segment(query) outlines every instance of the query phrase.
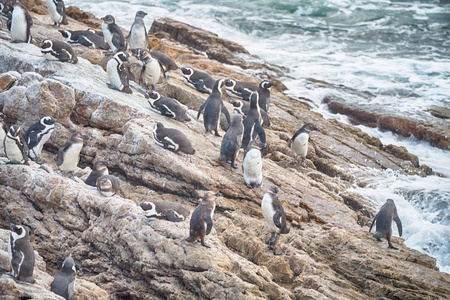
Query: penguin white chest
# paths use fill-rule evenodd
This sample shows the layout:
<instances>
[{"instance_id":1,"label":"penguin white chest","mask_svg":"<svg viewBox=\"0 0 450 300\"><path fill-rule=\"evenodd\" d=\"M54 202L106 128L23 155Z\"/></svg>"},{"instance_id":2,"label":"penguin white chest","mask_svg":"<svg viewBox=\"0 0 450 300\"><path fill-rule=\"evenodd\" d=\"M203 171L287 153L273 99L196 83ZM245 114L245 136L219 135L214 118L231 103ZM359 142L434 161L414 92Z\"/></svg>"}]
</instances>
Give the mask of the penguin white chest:
<instances>
[{"instance_id":1,"label":"penguin white chest","mask_svg":"<svg viewBox=\"0 0 450 300\"><path fill-rule=\"evenodd\" d=\"M107 64L107 75L109 83L121 91L124 86L121 81L118 65L117 61L115 59L111 59Z\"/></svg>"},{"instance_id":2,"label":"penguin white chest","mask_svg":"<svg viewBox=\"0 0 450 300\"><path fill-rule=\"evenodd\" d=\"M147 47L146 40L146 36L147 34L144 26L140 25L136 25L132 27L129 39L128 41L130 46L130 49L139 49L137 48L146 49Z\"/></svg>"},{"instance_id":3,"label":"penguin white chest","mask_svg":"<svg viewBox=\"0 0 450 300\"><path fill-rule=\"evenodd\" d=\"M22 150L17 144L15 139L12 139L8 137L6 137L4 141L4 151L7 157L10 161L17 161L23 163L24 161L23 157Z\"/></svg>"},{"instance_id":4,"label":"penguin white chest","mask_svg":"<svg viewBox=\"0 0 450 300\"><path fill-rule=\"evenodd\" d=\"M267 225L270 232L279 233L280 233L280 229L276 226L273 220L273 216L274 216L276 212L273 207L272 203L272 199L269 194L265 194L262 201L261 206L263 215L265 219Z\"/></svg>"},{"instance_id":5,"label":"penguin white chest","mask_svg":"<svg viewBox=\"0 0 450 300\"><path fill-rule=\"evenodd\" d=\"M102 24L102 28L104 36L104 39L107 44L108 44L112 51L117 51L117 48L113 45L112 40L113 36L111 32L110 32L108 28L108 24L107 24L103 22Z\"/></svg>"},{"instance_id":6,"label":"penguin white chest","mask_svg":"<svg viewBox=\"0 0 450 300\"><path fill-rule=\"evenodd\" d=\"M51 18L54 22L60 23L62 21L62 17L57 11L56 5L55 4L53 0L46 0L47 6L48 6L49 14Z\"/></svg>"},{"instance_id":7,"label":"penguin white chest","mask_svg":"<svg viewBox=\"0 0 450 300\"><path fill-rule=\"evenodd\" d=\"M67 172L74 171L77 166L79 162L79 155L84 144L80 143L75 143L77 144L74 144L65 151L63 158L63 162L59 167L60 170Z\"/></svg>"},{"instance_id":8,"label":"penguin white chest","mask_svg":"<svg viewBox=\"0 0 450 300\"><path fill-rule=\"evenodd\" d=\"M294 139L292 147L292 151L297 155L299 155L304 158L306 157L308 149L308 146L309 134L305 132L304 132L300 134Z\"/></svg>"},{"instance_id":9,"label":"penguin white chest","mask_svg":"<svg viewBox=\"0 0 450 300\"><path fill-rule=\"evenodd\" d=\"M153 85L157 83L161 75L161 69L159 63L156 59L152 59L150 62L145 64L145 70L143 79L145 84L148 85Z\"/></svg>"},{"instance_id":10,"label":"penguin white chest","mask_svg":"<svg viewBox=\"0 0 450 300\"><path fill-rule=\"evenodd\" d=\"M28 42L27 31L27 26L26 13L23 8L19 6L15 6L12 15L11 31L12 39L13 41L17 41L19 40L24 42Z\"/></svg>"},{"instance_id":11,"label":"penguin white chest","mask_svg":"<svg viewBox=\"0 0 450 300\"><path fill-rule=\"evenodd\" d=\"M244 175L244 179L246 183L253 183L260 184L262 181L262 165L261 152L257 149L250 149L252 150L248 151L243 162Z\"/></svg>"}]
</instances>

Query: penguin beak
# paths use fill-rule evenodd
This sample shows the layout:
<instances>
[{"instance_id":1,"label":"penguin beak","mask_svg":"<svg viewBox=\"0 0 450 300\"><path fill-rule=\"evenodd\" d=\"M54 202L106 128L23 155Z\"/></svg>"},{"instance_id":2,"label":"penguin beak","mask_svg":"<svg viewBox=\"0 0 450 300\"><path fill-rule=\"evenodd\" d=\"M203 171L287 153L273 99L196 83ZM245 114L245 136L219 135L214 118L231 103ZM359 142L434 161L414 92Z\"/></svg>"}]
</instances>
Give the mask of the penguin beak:
<instances>
[{"instance_id":1,"label":"penguin beak","mask_svg":"<svg viewBox=\"0 0 450 300\"><path fill-rule=\"evenodd\" d=\"M15 228L16 230L16 225L12 223L11 224L10 222L9 227L14 230Z\"/></svg>"},{"instance_id":2,"label":"penguin beak","mask_svg":"<svg viewBox=\"0 0 450 300\"><path fill-rule=\"evenodd\" d=\"M88 140L89 140L93 139L89 136L88 135L84 135L84 138Z\"/></svg>"}]
</instances>

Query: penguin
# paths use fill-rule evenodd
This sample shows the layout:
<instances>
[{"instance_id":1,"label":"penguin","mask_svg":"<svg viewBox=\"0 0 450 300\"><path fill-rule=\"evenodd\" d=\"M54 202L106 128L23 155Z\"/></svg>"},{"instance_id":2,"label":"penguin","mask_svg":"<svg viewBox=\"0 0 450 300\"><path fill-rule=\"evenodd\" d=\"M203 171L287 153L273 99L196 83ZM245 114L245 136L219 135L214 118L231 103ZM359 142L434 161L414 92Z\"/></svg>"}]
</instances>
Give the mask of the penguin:
<instances>
[{"instance_id":1,"label":"penguin","mask_svg":"<svg viewBox=\"0 0 450 300\"><path fill-rule=\"evenodd\" d=\"M195 209L191 217L190 224L190 236L185 240L191 243L200 240L202 246L209 248L211 247L207 245L204 242L206 234L207 236L211 231L213 223L213 217L216 205L215 198L215 193L211 191L207 191L199 205Z\"/></svg>"},{"instance_id":2,"label":"penguin","mask_svg":"<svg viewBox=\"0 0 450 300\"><path fill-rule=\"evenodd\" d=\"M397 213L397 210L394 201L391 199L387 199L386 203L381 207L379 211L375 216L370 227L369 231L370 233L372 228L376 221L376 233L372 236L380 242L382 237L387 238L389 248L398 250L398 248L394 247L391 242L392 234L392 222L394 221L396 222L398 231L400 236L402 236L402 224L400 219Z\"/></svg>"},{"instance_id":3,"label":"penguin","mask_svg":"<svg viewBox=\"0 0 450 300\"><path fill-rule=\"evenodd\" d=\"M62 171L64 176L68 172L73 172L76 168L79 162L80 158L80 154L83 144L84 139L91 139L81 132L77 131L67 140L63 144L59 149L57 155L57 164L58 168Z\"/></svg>"},{"instance_id":4,"label":"penguin","mask_svg":"<svg viewBox=\"0 0 450 300\"><path fill-rule=\"evenodd\" d=\"M89 27L88 29L87 27L87 31L88 31L95 34L100 36L103 37L104 37L103 31L99 31Z\"/></svg>"},{"instance_id":5,"label":"penguin","mask_svg":"<svg viewBox=\"0 0 450 300\"><path fill-rule=\"evenodd\" d=\"M144 49L134 49L131 50L133 54L137 59L142 68L140 74L138 84L144 83L144 86L149 90L154 90L156 84L159 80L161 76L162 67L160 63L156 58L152 56L148 50Z\"/></svg>"},{"instance_id":6,"label":"penguin","mask_svg":"<svg viewBox=\"0 0 450 300\"><path fill-rule=\"evenodd\" d=\"M77 64L78 60L71 46L64 42L58 41L54 41L46 39L41 42L40 46L41 48L41 52L45 59L53 61L69 62L73 64Z\"/></svg>"},{"instance_id":7,"label":"penguin","mask_svg":"<svg viewBox=\"0 0 450 300\"><path fill-rule=\"evenodd\" d=\"M244 128L243 140L241 147L244 149L246 149L250 141L256 138L256 135L258 135L264 147L266 142L266 137L265 132L261 124L261 110L258 104L259 98L259 92L253 92L250 98L250 109L245 118L243 122Z\"/></svg>"},{"instance_id":8,"label":"penguin","mask_svg":"<svg viewBox=\"0 0 450 300\"><path fill-rule=\"evenodd\" d=\"M250 105L239 100L235 100L231 99L229 102L234 106L234 111L235 113L243 115L245 117L248 113L250 109ZM264 110L260 110L262 125L264 127L270 127L270 118L268 115Z\"/></svg>"},{"instance_id":9,"label":"penguin","mask_svg":"<svg viewBox=\"0 0 450 300\"><path fill-rule=\"evenodd\" d=\"M224 84L224 79L220 79L215 82L213 89L211 93L207 99L200 107L197 116L197 120L204 109L204 113L203 120L206 133L210 133L214 130L216 136L220 136L218 132L220 116L221 111L225 116L228 124L230 124L230 115L223 102L222 97L222 88Z\"/></svg>"},{"instance_id":10,"label":"penguin","mask_svg":"<svg viewBox=\"0 0 450 300\"><path fill-rule=\"evenodd\" d=\"M144 210L147 217L153 217L161 219L166 219L172 222L179 222L183 221L190 215L190 211L185 208L185 207L178 203L167 201L163 201L153 202L148 201L138 204Z\"/></svg>"},{"instance_id":11,"label":"penguin","mask_svg":"<svg viewBox=\"0 0 450 300\"><path fill-rule=\"evenodd\" d=\"M114 196L119 190L120 188L120 180L116 177L112 175L102 175L102 176L98 178L96 183L97 189L103 196L108 197Z\"/></svg>"},{"instance_id":12,"label":"penguin","mask_svg":"<svg viewBox=\"0 0 450 300\"><path fill-rule=\"evenodd\" d=\"M127 42L130 50L137 49L150 49L149 41L147 32L143 18L148 14L143 11L138 11L136 13L134 22L131 27L129 34L127 38Z\"/></svg>"},{"instance_id":13,"label":"penguin","mask_svg":"<svg viewBox=\"0 0 450 300\"><path fill-rule=\"evenodd\" d=\"M76 278L76 271L75 262L70 254L64 261L62 266L55 276L51 284L51 291L67 300L72 300L74 295L74 290Z\"/></svg>"},{"instance_id":14,"label":"penguin","mask_svg":"<svg viewBox=\"0 0 450 300\"><path fill-rule=\"evenodd\" d=\"M153 130L153 138L156 144L162 147L170 150L176 153L179 151L183 152L187 154L195 154L195 150L192 147L190 142L184 134L180 131L176 129L169 128L165 128L163 124L158 121Z\"/></svg>"},{"instance_id":15,"label":"penguin","mask_svg":"<svg viewBox=\"0 0 450 300\"><path fill-rule=\"evenodd\" d=\"M126 52L121 51L118 52L108 61L106 69L107 69L107 75L109 83L107 84L109 88L117 90L125 93L132 94L132 90L129 86L130 75L127 67L124 62L129 62L128 55Z\"/></svg>"},{"instance_id":16,"label":"penguin","mask_svg":"<svg viewBox=\"0 0 450 300\"><path fill-rule=\"evenodd\" d=\"M35 279L33 278L33 274L35 262L35 257L34 250L30 242L29 229L21 225L9 224L11 231L9 238L8 247L8 252L12 270L12 275L15 279L33 284L35 283Z\"/></svg>"},{"instance_id":17,"label":"penguin","mask_svg":"<svg viewBox=\"0 0 450 300\"><path fill-rule=\"evenodd\" d=\"M183 74L185 84L195 89L200 92L204 93L209 94L212 92L215 82L215 81L211 76L204 72L199 71L192 68L186 68L182 67L181 70Z\"/></svg>"},{"instance_id":18,"label":"penguin","mask_svg":"<svg viewBox=\"0 0 450 300\"><path fill-rule=\"evenodd\" d=\"M26 143L29 150L29 157L34 161L39 161L39 157L43 148L44 144L48 141L52 134L54 130L56 120L50 116L44 116L38 122L34 124L25 132L24 139Z\"/></svg>"},{"instance_id":19,"label":"penguin","mask_svg":"<svg viewBox=\"0 0 450 300\"><path fill-rule=\"evenodd\" d=\"M11 32L12 38L12 43L31 43L32 37L30 31L31 26L33 25L33 21L31 16L26 8L18 1L7 1L6 5L10 10L12 9L11 21L8 26L8 28Z\"/></svg>"},{"instance_id":20,"label":"penguin","mask_svg":"<svg viewBox=\"0 0 450 300\"><path fill-rule=\"evenodd\" d=\"M0 156L1 156L5 155L4 148L4 141L6 137L8 129L6 124L3 120L7 117L6 116L0 113Z\"/></svg>"},{"instance_id":21,"label":"penguin","mask_svg":"<svg viewBox=\"0 0 450 300\"><path fill-rule=\"evenodd\" d=\"M68 21L67 21L65 5L63 0L46 0L46 1L50 16L54 23L53 27L60 27L60 24L68 25Z\"/></svg>"},{"instance_id":22,"label":"penguin","mask_svg":"<svg viewBox=\"0 0 450 300\"><path fill-rule=\"evenodd\" d=\"M226 93L231 97L234 97L239 98L245 100L250 100L250 95L257 90L258 87L253 84L249 82L244 82L238 81L231 79L226 79L225 82Z\"/></svg>"},{"instance_id":23,"label":"penguin","mask_svg":"<svg viewBox=\"0 0 450 300\"><path fill-rule=\"evenodd\" d=\"M108 167L107 166L107 162L103 161L98 161L94 163L93 168L90 174L86 180L85 181L86 184L91 186L96 187L96 183L98 178L104 175L109 175Z\"/></svg>"},{"instance_id":24,"label":"penguin","mask_svg":"<svg viewBox=\"0 0 450 300\"><path fill-rule=\"evenodd\" d=\"M288 140L286 147L290 147L293 155L293 159L290 163L290 165L297 163L297 156L300 155L302 159L301 164L304 168L308 168L305 162L306 154L307 156L308 147L309 135L311 131L321 131L309 122L303 126L294 134L292 138Z\"/></svg>"},{"instance_id":25,"label":"penguin","mask_svg":"<svg viewBox=\"0 0 450 300\"><path fill-rule=\"evenodd\" d=\"M172 70L177 70L178 68L178 66L174 60L167 55L161 52L157 51L150 51L150 54L158 60L162 66L164 70L164 73L168 72Z\"/></svg>"},{"instance_id":26,"label":"penguin","mask_svg":"<svg viewBox=\"0 0 450 300\"><path fill-rule=\"evenodd\" d=\"M286 216L283 207L276 194L278 193L279 189L275 184L269 190L263 197L261 205L262 212L271 235L269 239L265 243L273 247L277 242L279 238L280 234L286 234L290 232L290 229L287 225L286 220Z\"/></svg>"},{"instance_id":27,"label":"penguin","mask_svg":"<svg viewBox=\"0 0 450 300\"><path fill-rule=\"evenodd\" d=\"M2 18L0 18L2 24L4 19L6 21L11 20L12 16L12 6L7 6L6 3L8 1L2 0L0 0L0 14ZM3 28L3 23L2 25L0 29Z\"/></svg>"},{"instance_id":28,"label":"penguin","mask_svg":"<svg viewBox=\"0 0 450 300\"><path fill-rule=\"evenodd\" d=\"M106 53L111 54L121 51L126 51L127 48L124 37L122 32L115 22L115 18L111 15L107 15L101 18L103 20L102 24L102 28L104 36L106 42L112 50Z\"/></svg>"},{"instance_id":29,"label":"penguin","mask_svg":"<svg viewBox=\"0 0 450 300\"><path fill-rule=\"evenodd\" d=\"M242 166L243 172L244 181L248 187L252 189L252 188L260 186L262 182L262 161L261 150L263 145L260 141L256 140L251 140L246 149L244 153L244 157Z\"/></svg>"},{"instance_id":30,"label":"penguin","mask_svg":"<svg viewBox=\"0 0 450 300\"><path fill-rule=\"evenodd\" d=\"M181 106L177 100L170 98L166 97L162 97L159 93L155 91L150 91L152 92L147 92L148 97L149 97L148 101L152 109L156 110L162 115L169 117L182 122L187 122L191 120L187 115L185 111Z\"/></svg>"},{"instance_id":31,"label":"penguin","mask_svg":"<svg viewBox=\"0 0 450 300\"><path fill-rule=\"evenodd\" d=\"M233 118L232 124L228 129L223 138L220 152L219 161L223 161L227 162L230 161L231 166L236 169L238 168L235 162L241 147L243 131L242 115L236 114Z\"/></svg>"},{"instance_id":32,"label":"penguin","mask_svg":"<svg viewBox=\"0 0 450 300\"><path fill-rule=\"evenodd\" d=\"M24 164L28 163L28 148L26 143L22 135L22 131L21 127L17 125L10 126L10 128L4 140L4 148L5 156L9 159L10 163L15 164Z\"/></svg>"},{"instance_id":33,"label":"penguin","mask_svg":"<svg viewBox=\"0 0 450 300\"><path fill-rule=\"evenodd\" d=\"M275 84L268 81L264 80L259 85L256 91L258 92L259 96L259 105L263 110L267 112L269 111L270 101L270 88L275 85Z\"/></svg>"},{"instance_id":34,"label":"penguin","mask_svg":"<svg viewBox=\"0 0 450 300\"><path fill-rule=\"evenodd\" d=\"M103 37L96 34L88 30L73 31L71 30L61 30L61 29L57 31L59 31L66 40L66 42L73 44L79 44L88 47L92 49L97 49L108 50L110 49L108 45L105 41Z\"/></svg>"}]
</instances>

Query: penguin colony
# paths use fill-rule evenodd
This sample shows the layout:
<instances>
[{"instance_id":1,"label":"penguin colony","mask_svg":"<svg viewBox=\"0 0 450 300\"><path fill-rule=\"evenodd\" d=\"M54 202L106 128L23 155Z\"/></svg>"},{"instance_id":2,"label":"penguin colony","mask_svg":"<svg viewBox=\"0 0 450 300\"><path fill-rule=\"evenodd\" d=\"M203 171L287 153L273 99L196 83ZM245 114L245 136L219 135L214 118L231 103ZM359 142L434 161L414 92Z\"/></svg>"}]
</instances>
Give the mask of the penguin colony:
<instances>
[{"instance_id":1,"label":"penguin colony","mask_svg":"<svg viewBox=\"0 0 450 300\"><path fill-rule=\"evenodd\" d=\"M270 89L275 84L264 79L258 86L232 79L214 79L207 73L188 67L180 67L185 84L209 96L198 110L197 121L203 111L203 121L206 133L213 133L219 138L220 115L224 114L228 127L221 143L219 161L228 162L236 170L240 148L244 149L242 168L244 183L249 188L259 187L263 181L263 151L267 146L264 128L269 126ZM43 57L50 61L68 62L76 64L78 60L70 44L81 45L95 49L110 50L104 54L111 56L107 64L107 86L118 91L131 94L128 48L138 60L141 68L139 80L147 89L145 94L151 109L162 115L180 122L191 122L190 118L177 99L162 96L155 89L162 76L167 79L166 72L178 70L178 65L168 56L158 51L151 51L144 20L147 13L138 10L126 41L112 14L103 17L102 32L89 29L81 31L59 30L67 42L48 40L43 40L40 45ZM7 126L6 115L0 114L0 155L6 157L12 164L27 164L29 158L38 163L43 163L40 156L45 144L51 137L57 120L50 116L44 116L25 132L20 125ZM33 272L35 261L33 248L30 242L29 229L12 223L8 251L12 269L11 276L20 281L34 283ZM277 244L280 234L288 234L290 230L283 207L277 196L280 187L273 185L261 200L261 210L271 235L265 242L272 248ZM13 43L32 43L30 31L33 21L27 9L17 0L1 2L1 12L11 33ZM217 194L208 190L190 218L190 231L186 241L191 243L199 241L206 248L205 238L212 230ZM63 175L72 176L78 165L83 144L91 138L78 130L58 149L56 165ZM171 151L194 155L195 151L187 137L178 129L165 127L161 122L156 122L152 134L155 144ZM379 241L383 238L387 239L389 248L397 249L392 244L392 221L396 222L401 237L402 225L393 200L389 198L374 218L369 233L376 222L376 232L373 237ZM146 201L139 204L147 217L164 219L173 222L181 222L189 219L190 211L178 203L167 201L154 202ZM120 179L109 174L107 162L99 160L94 165L91 173L84 183L95 188L103 196L110 197L120 192ZM51 291L67 299L73 299L76 274L75 260L69 254L51 284ZM288 165L297 164L297 156L301 157L301 167L308 168L305 162L311 132L320 130L311 123L306 123L287 142L286 146L291 148L293 159ZM54 28L68 24L64 2L60 0L46 0ZM250 102L250 106L239 100L230 100L235 112L232 122L223 100L223 87L229 96Z\"/></svg>"}]
</instances>

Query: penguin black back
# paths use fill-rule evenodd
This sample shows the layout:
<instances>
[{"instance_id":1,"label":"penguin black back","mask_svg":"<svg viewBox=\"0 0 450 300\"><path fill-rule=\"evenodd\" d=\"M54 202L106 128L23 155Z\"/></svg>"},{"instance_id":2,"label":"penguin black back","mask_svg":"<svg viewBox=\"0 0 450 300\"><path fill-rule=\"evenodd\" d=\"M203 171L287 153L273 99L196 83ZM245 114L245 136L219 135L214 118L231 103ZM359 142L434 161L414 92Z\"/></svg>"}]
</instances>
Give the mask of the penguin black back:
<instances>
[{"instance_id":1,"label":"penguin black back","mask_svg":"<svg viewBox=\"0 0 450 300\"><path fill-rule=\"evenodd\" d=\"M266 142L266 137L265 132L261 124L261 117L260 108L258 104L259 98L259 92L254 92L250 98L250 109L248 113L243 122L244 126L244 131L242 144L242 148L246 149L248 145L251 140L255 139L257 134L264 145Z\"/></svg>"}]
</instances>

